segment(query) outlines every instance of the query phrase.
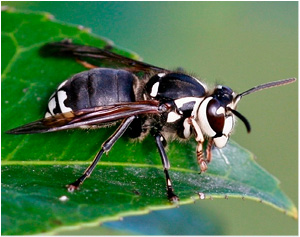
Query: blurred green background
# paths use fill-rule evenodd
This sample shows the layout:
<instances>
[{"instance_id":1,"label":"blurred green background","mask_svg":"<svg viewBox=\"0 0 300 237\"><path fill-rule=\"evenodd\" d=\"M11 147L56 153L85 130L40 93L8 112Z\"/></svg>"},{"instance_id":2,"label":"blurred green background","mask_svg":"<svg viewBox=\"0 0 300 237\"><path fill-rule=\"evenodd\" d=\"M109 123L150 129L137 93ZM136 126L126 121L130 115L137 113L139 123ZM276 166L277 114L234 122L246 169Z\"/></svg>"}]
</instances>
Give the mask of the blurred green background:
<instances>
[{"instance_id":1,"label":"blurred green background","mask_svg":"<svg viewBox=\"0 0 300 237\"><path fill-rule=\"evenodd\" d=\"M220 83L227 85L239 92L265 82L292 77L298 77L298 2L292 2L2 2L2 5L14 6L18 9L50 12L59 20L91 28L93 33L109 38L117 45L137 52L146 62L171 69L180 66L197 75L211 86ZM248 118L253 127L250 136L246 133L243 125L240 121L232 138L257 156L257 162L281 181L281 187L296 205L298 201L298 124L297 120L298 108L298 82L288 86L265 91L245 97L240 104L239 111ZM297 221L270 207L257 202L231 199L227 200L199 201L194 205L155 213L144 216L124 218L122 222L106 224L103 226L151 235L151 231L132 227L132 223L151 223L153 219L159 218L161 224L172 229L173 224L179 225L181 220L177 219L178 223L170 222L168 216L181 215L182 222L193 216L194 222L190 221L191 228L197 229L196 220L204 213L222 225L223 234L230 235L297 235L298 231ZM61 234L101 234L98 228L88 228L78 232L65 232Z\"/></svg>"}]
</instances>

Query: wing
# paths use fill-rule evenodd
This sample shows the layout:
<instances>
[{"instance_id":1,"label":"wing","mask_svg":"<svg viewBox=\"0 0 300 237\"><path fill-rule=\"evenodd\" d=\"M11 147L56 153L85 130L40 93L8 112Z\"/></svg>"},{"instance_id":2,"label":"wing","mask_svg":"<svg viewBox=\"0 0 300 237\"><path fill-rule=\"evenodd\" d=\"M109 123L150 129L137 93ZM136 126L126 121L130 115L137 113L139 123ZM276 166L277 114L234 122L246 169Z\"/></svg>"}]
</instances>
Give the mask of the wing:
<instances>
[{"instance_id":1,"label":"wing","mask_svg":"<svg viewBox=\"0 0 300 237\"><path fill-rule=\"evenodd\" d=\"M113 122L135 115L159 114L163 112L159 105L158 101L152 100L154 101L145 101L126 103L121 103L109 106L97 107L68 112L49 117L42 119L36 121L13 129L5 132L11 134L23 134L42 133L51 132L70 129L77 128L81 126L104 125Z\"/></svg>"},{"instance_id":2,"label":"wing","mask_svg":"<svg viewBox=\"0 0 300 237\"><path fill-rule=\"evenodd\" d=\"M88 63L99 67L103 67L103 63L109 63L115 66L124 67L128 70L134 72L146 72L153 73L168 72L168 70L145 63L119 55L115 53L109 52L111 51L101 49L94 47L84 45L74 44L69 40L63 40L65 41L49 43L45 45L41 48L40 52L42 56L49 56L68 57L77 58Z\"/></svg>"}]
</instances>

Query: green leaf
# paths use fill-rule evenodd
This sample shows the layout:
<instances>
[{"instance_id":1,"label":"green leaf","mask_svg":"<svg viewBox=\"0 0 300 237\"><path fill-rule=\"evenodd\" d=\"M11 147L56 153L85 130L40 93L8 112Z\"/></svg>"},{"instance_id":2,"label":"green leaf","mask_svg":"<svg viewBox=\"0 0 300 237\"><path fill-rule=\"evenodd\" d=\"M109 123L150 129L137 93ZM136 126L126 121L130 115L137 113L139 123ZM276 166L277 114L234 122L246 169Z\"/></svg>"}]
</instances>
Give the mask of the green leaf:
<instances>
[{"instance_id":1,"label":"green leaf","mask_svg":"<svg viewBox=\"0 0 300 237\"><path fill-rule=\"evenodd\" d=\"M121 138L108 155L103 157L93 174L77 192L68 193L64 186L82 174L100 148L101 144L113 133L115 127L97 130L76 130L45 134L23 135L7 135L5 131L43 117L48 99L59 83L76 73L85 69L73 60L50 58L41 58L38 52L41 46L48 42L71 38L74 42L100 47L111 46L111 42L90 33L87 29L55 21L48 13L26 13L8 9L2 13L2 50L2 135L2 234L29 234L49 232L53 233L60 229L83 226L95 226L102 222L118 219L122 216L143 214L153 210L177 207L169 203L166 197L164 175L160 159L153 139L149 136L142 142L132 142L125 138ZM170 172L176 192L180 197L180 205L191 203L200 197L213 198L236 197L254 199L268 204L296 218L297 211L294 205L279 188L279 182L255 162L252 154L232 141L222 150L214 149L213 159L209 166L208 172L200 175L195 156L195 143L193 139L187 143L171 142L167 151L172 166ZM112 46L112 50L128 57L139 58L135 54Z\"/></svg>"}]
</instances>

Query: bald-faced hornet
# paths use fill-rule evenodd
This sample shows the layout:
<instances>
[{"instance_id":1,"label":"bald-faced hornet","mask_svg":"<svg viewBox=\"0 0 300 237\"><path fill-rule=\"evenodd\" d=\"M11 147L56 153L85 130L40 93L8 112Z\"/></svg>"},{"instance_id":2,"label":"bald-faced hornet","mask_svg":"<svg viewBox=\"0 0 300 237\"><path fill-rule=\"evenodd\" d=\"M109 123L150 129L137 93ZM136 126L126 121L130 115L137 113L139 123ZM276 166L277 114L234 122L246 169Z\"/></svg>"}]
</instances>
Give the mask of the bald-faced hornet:
<instances>
[{"instance_id":1,"label":"bald-faced hornet","mask_svg":"<svg viewBox=\"0 0 300 237\"><path fill-rule=\"evenodd\" d=\"M44 46L41 51L45 56L74 57L90 69L75 75L60 84L49 100L45 118L8 131L7 133L16 134L44 133L76 128L101 127L120 122L119 128L102 144L101 149L95 157L92 163L85 171L83 175L74 182L68 185L68 190L71 192L78 188L92 172L104 153L108 152L127 129L131 138L136 138L151 134L155 139L162 163L166 179L167 196L172 201L179 200L173 189L171 179L168 172L170 164L165 151L166 141L171 137L175 136L182 139L189 139L193 134L197 144L196 153L201 172L207 171L207 164L212 158L211 151L212 147L222 148L226 145L235 123L235 117L239 118L245 125L248 132L250 132L250 125L246 118L236 110L238 102L244 96L257 91L294 82L295 78L287 79L268 83L254 87L242 93L238 94L228 87L219 85L210 91L205 84L195 78L180 71L174 72L135 60L118 55L109 51L87 46L73 44L69 41L50 43ZM97 62L113 64L124 69L103 68L94 66ZM206 150L202 145L207 141Z\"/></svg>"}]
</instances>

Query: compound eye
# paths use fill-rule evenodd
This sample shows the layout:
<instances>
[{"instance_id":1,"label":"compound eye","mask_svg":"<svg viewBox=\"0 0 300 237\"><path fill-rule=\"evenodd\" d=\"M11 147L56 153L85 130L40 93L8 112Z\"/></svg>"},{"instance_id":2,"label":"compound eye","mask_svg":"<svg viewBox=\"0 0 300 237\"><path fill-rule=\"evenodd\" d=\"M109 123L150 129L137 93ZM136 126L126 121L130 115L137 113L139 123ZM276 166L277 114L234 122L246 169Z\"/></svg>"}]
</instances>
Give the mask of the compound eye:
<instances>
[{"instance_id":1,"label":"compound eye","mask_svg":"<svg viewBox=\"0 0 300 237\"><path fill-rule=\"evenodd\" d=\"M223 135L223 129L225 121L225 111L224 107L221 106L218 100L214 99L211 99L208 104L207 107L207 119L209 123L211 128L214 130L216 134L215 137L219 137Z\"/></svg>"}]
</instances>

